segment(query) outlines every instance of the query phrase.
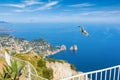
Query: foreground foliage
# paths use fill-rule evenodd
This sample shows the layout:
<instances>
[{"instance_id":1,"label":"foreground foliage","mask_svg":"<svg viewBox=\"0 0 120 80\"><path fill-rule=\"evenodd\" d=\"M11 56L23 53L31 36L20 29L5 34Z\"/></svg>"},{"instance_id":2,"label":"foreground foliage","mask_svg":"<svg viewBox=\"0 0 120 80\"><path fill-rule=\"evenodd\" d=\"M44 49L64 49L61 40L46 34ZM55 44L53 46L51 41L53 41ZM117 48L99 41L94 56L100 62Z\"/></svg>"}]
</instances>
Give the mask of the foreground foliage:
<instances>
[{"instance_id":1,"label":"foreground foliage","mask_svg":"<svg viewBox=\"0 0 120 80\"><path fill-rule=\"evenodd\" d=\"M19 80L19 79L22 74L22 70L24 67L24 63L22 63L18 65L17 62L18 61L13 61L15 60L11 61L11 66L7 65L4 65L3 71L4 72L0 73L0 80Z\"/></svg>"},{"instance_id":2,"label":"foreground foliage","mask_svg":"<svg viewBox=\"0 0 120 80\"><path fill-rule=\"evenodd\" d=\"M46 67L46 58L45 60L42 56L34 54L17 54L14 56L30 62L36 69L39 76L46 78L50 80L53 78L53 70Z\"/></svg>"}]
</instances>

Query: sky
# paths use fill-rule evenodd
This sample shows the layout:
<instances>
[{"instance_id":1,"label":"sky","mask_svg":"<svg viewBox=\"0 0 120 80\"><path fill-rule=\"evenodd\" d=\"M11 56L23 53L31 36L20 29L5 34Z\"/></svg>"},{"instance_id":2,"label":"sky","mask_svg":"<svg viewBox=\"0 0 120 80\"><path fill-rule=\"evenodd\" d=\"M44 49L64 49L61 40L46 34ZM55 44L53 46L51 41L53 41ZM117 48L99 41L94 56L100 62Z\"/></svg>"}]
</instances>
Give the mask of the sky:
<instances>
[{"instance_id":1,"label":"sky","mask_svg":"<svg viewBox=\"0 0 120 80\"><path fill-rule=\"evenodd\" d=\"M120 0L0 0L0 21L17 22L98 22L115 23L119 23L120 19Z\"/></svg>"}]
</instances>

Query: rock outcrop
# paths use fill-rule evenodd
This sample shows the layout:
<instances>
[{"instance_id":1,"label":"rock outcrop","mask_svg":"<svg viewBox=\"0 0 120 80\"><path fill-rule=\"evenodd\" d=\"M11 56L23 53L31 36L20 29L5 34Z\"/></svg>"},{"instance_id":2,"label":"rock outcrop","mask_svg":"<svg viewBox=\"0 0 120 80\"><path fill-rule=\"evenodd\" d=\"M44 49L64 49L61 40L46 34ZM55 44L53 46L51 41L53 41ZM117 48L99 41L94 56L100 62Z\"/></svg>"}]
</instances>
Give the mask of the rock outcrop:
<instances>
[{"instance_id":1,"label":"rock outcrop","mask_svg":"<svg viewBox=\"0 0 120 80\"><path fill-rule=\"evenodd\" d=\"M61 50L64 50L62 51L66 50L66 46L65 45L61 45Z\"/></svg>"},{"instance_id":2,"label":"rock outcrop","mask_svg":"<svg viewBox=\"0 0 120 80\"><path fill-rule=\"evenodd\" d=\"M79 73L75 70L71 68L71 64L68 63L63 61L64 62L60 62L54 61L56 62L47 62L46 64L47 68L51 68L53 71L53 79L51 80L58 80L68 77L78 74Z\"/></svg>"}]
</instances>

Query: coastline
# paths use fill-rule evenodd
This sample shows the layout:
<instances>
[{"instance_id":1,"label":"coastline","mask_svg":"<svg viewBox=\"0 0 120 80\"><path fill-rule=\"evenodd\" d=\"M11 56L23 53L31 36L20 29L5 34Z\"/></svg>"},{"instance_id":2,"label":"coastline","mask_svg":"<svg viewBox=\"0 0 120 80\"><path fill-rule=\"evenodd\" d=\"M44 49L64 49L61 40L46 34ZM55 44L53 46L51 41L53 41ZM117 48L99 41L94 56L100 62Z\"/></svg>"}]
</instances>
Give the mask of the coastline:
<instances>
[{"instance_id":1,"label":"coastline","mask_svg":"<svg viewBox=\"0 0 120 80\"><path fill-rule=\"evenodd\" d=\"M43 55L43 58L45 58L51 55L54 55L62 51L65 51L61 49L58 49L54 51L48 51L47 54Z\"/></svg>"},{"instance_id":2,"label":"coastline","mask_svg":"<svg viewBox=\"0 0 120 80\"><path fill-rule=\"evenodd\" d=\"M44 59L45 58L48 56L56 54L59 52L67 50L66 49L66 45L62 44L61 46L55 46L56 48L56 50L52 51L47 51L47 54L43 55Z\"/></svg>"}]
</instances>

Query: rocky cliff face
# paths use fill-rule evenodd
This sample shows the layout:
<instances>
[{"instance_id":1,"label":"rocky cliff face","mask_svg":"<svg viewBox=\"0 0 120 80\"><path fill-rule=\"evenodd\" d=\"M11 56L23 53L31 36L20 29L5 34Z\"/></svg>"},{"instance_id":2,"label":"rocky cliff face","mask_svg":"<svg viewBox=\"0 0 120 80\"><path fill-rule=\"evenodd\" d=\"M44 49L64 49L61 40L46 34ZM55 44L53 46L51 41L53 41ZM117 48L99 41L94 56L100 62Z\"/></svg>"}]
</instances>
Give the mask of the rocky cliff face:
<instances>
[{"instance_id":1,"label":"rocky cliff face","mask_svg":"<svg viewBox=\"0 0 120 80\"><path fill-rule=\"evenodd\" d=\"M22 38L16 38L10 35L6 34L0 34L0 45L4 48L8 48L10 51L20 53L29 53L30 52L39 54L44 55L50 54L51 53L57 50L56 47L54 47L49 43L45 40L44 39L40 39L29 41Z\"/></svg>"},{"instance_id":2,"label":"rocky cliff face","mask_svg":"<svg viewBox=\"0 0 120 80\"><path fill-rule=\"evenodd\" d=\"M46 64L47 68L51 68L53 71L53 79L51 80L58 80L68 77L78 74L78 72L77 71L72 69L71 66L72 65L66 62L60 62L54 61L56 62L47 62Z\"/></svg>"}]
</instances>

